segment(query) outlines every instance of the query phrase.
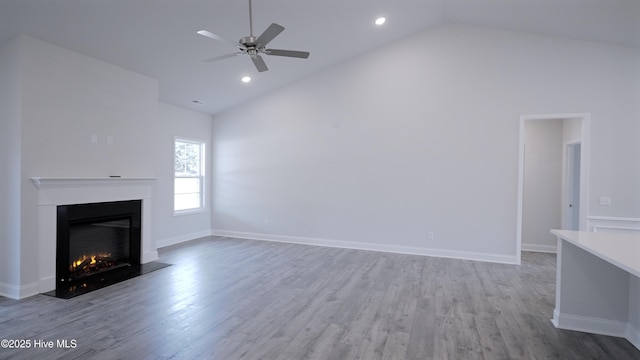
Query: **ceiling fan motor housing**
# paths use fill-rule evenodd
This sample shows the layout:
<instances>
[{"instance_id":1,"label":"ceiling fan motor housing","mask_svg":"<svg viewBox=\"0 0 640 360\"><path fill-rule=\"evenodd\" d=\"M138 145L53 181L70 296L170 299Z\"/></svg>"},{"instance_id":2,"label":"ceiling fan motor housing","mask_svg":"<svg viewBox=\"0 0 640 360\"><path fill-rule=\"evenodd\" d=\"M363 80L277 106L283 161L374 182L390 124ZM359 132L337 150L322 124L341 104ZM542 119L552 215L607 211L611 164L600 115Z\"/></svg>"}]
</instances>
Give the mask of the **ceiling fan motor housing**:
<instances>
[{"instance_id":1,"label":"ceiling fan motor housing","mask_svg":"<svg viewBox=\"0 0 640 360\"><path fill-rule=\"evenodd\" d=\"M257 45L256 43L258 39L257 37L253 36L248 36L240 39L239 43L244 46L249 47L254 47Z\"/></svg>"}]
</instances>

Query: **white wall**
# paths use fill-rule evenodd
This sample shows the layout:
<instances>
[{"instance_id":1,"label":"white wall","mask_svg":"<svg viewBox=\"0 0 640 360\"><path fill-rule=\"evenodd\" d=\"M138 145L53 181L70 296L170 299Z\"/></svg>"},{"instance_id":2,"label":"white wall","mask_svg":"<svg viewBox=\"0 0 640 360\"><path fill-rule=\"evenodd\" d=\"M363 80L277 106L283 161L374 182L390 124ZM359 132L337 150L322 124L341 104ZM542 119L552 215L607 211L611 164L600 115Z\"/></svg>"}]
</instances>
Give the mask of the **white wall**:
<instances>
[{"instance_id":1,"label":"white wall","mask_svg":"<svg viewBox=\"0 0 640 360\"><path fill-rule=\"evenodd\" d=\"M561 229L562 205L563 120L530 120L525 122L525 145L522 237L522 248L529 250L554 250L556 245L556 237L550 233L550 229Z\"/></svg>"},{"instance_id":2,"label":"white wall","mask_svg":"<svg viewBox=\"0 0 640 360\"><path fill-rule=\"evenodd\" d=\"M0 84L0 91L9 95L0 105L0 114L8 115L11 121L2 123L2 161L13 172L3 173L0 194L19 197L11 204L0 208L0 214L11 215L2 221L11 221L11 226L0 229L3 239L9 237L2 256L9 258L0 275L0 294L17 297L32 293L37 281L37 258L36 207L37 193L30 177L105 177L113 174L128 177L158 177L156 191L153 198L154 208L152 231L153 243L169 240L184 240L202 233L210 233L210 215L209 211L191 217L173 218L172 204L173 137L193 135L210 143L212 117L158 103L158 81L27 36L21 36L14 40L16 45L8 51L3 50L0 63L0 78L7 78L12 82ZM4 137L10 135L12 139L5 143ZM91 140L94 134L98 142ZM18 113L14 104L19 104Z\"/></svg>"},{"instance_id":3,"label":"white wall","mask_svg":"<svg viewBox=\"0 0 640 360\"><path fill-rule=\"evenodd\" d=\"M20 54L18 41L13 40L0 47L0 166L2 170L0 174L0 293L18 292L17 286L20 282L20 259L19 255L20 233L20 153L21 133L20 124L21 98L20 89Z\"/></svg>"},{"instance_id":4,"label":"white wall","mask_svg":"<svg viewBox=\"0 0 640 360\"><path fill-rule=\"evenodd\" d=\"M156 214L155 212L156 225L154 233L157 239L157 245L160 247L204 236L211 235L211 217L209 197L211 193L210 170L211 149L212 119L210 115L184 109L171 105L159 103L159 117L154 127L154 134L156 138L156 146L155 157L158 180L157 188L159 195L155 203ZM205 203L206 211L198 213L173 216L173 209L173 158L173 143L175 137L201 140L205 142L205 158L206 162L205 169L205 177L209 180L205 185Z\"/></svg>"},{"instance_id":5,"label":"white wall","mask_svg":"<svg viewBox=\"0 0 640 360\"><path fill-rule=\"evenodd\" d=\"M582 127L581 119L575 118L570 118L568 119L563 119L562 124L563 144L574 143L578 141L583 141L581 140L582 134L581 135Z\"/></svg>"},{"instance_id":6,"label":"white wall","mask_svg":"<svg viewBox=\"0 0 640 360\"><path fill-rule=\"evenodd\" d=\"M155 140L153 129L157 121L157 107L158 85L157 80L146 77L29 37L23 37L24 50L23 73L23 172L25 176L155 176L154 164L150 161L154 156L152 144ZM93 133L99 138L97 144L91 143ZM107 136L113 136L113 145L108 145Z\"/></svg>"},{"instance_id":7,"label":"white wall","mask_svg":"<svg viewBox=\"0 0 640 360\"><path fill-rule=\"evenodd\" d=\"M610 216L640 216L640 175L637 164L640 80L640 53L637 49L484 28L448 24L382 47L276 92L214 117L214 159L213 220L215 232L249 237L389 249L515 262L519 115L547 113L590 113L592 134L590 211ZM594 209L595 194L612 193L616 202L607 209Z\"/></svg>"}]
</instances>

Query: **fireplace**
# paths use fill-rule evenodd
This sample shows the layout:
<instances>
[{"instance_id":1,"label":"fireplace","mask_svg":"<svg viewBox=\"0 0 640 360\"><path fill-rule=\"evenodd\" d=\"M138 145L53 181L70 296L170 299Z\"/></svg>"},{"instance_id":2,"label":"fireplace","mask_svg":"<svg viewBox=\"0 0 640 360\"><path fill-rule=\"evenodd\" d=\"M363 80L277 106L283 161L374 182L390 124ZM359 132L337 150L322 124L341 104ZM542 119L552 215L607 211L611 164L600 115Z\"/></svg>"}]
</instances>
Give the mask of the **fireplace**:
<instances>
[{"instance_id":1,"label":"fireplace","mask_svg":"<svg viewBox=\"0 0 640 360\"><path fill-rule=\"evenodd\" d=\"M69 298L78 295L140 275L141 233L141 225L142 199L110 202L67 205L57 206L56 286L55 297Z\"/></svg>"},{"instance_id":2,"label":"fireplace","mask_svg":"<svg viewBox=\"0 0 640 360\"><path fill-rule=\"evenodd\" d=\"M21 288L9 296L18 299L34 295L39 293L54 296L58 293L65 293L64 287L59 286L57 259L58 248L57 243L58 226L57 221L58 207L79 204L90 204L116 202L134 200L141 201L141 246L139 259L140 275L162 268L169 265L157 262L158 258L156 242L152 234L153 208L156 178L146 177L32 177L31 180L37 190L37 220L32 231L37 238L37 249L33 257L29 259L28 264L37 270L37 281ZM77 281L76 288L86 283Z\"/></svg>"}]
</instances>

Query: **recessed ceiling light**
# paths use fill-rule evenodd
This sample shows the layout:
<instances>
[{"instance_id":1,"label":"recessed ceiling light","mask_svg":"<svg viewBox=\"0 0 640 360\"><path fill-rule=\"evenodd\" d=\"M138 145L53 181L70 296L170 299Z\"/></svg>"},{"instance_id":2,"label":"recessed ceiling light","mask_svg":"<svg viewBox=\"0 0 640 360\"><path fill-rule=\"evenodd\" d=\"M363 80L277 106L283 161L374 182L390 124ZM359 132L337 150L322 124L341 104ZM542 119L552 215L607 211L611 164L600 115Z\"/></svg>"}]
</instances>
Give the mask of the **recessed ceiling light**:
<instances>
[{"instance_id":1,"label":"recessed ceiling light","mask_svg":"<svg viewBox=\"0 0 640 360\"><path fill-rule=\"evenodd\" d=\"M386 18L384 17L378 17L374 22L375 24L379 26L384 24L386 22Z\"/></svg>"},{"instance_id":2,"label":"recessed ceiling light","mask_svg":"<svg viewBox=\"0 0 640 360\"><path fill-rule=\"evenodd\" d=\"M251 81L251 77L249 76L243 76L241 79L242 82L245 83L249 83Z\"/></svg>"}]
</instances>

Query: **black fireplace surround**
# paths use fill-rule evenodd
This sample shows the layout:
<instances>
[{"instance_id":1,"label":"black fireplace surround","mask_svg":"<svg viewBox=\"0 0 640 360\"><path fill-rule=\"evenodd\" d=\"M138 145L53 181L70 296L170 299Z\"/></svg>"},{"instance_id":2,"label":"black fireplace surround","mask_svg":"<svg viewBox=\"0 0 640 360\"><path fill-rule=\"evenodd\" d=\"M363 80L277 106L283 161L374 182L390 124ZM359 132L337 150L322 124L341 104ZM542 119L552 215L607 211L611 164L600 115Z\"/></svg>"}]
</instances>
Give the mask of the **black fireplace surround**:
<instances>
[{"instance_id":1,"label":"black fireplace surround","mask_svg":"<svg viewBox=\"0 0 640 360\"><path fill-rule=\"evenodd\" d=\"M119 282L141 274L141 225L142 200L109 202L57 206L56 290L55 297L69 298Z\"/></svg>"}]
</instances>

